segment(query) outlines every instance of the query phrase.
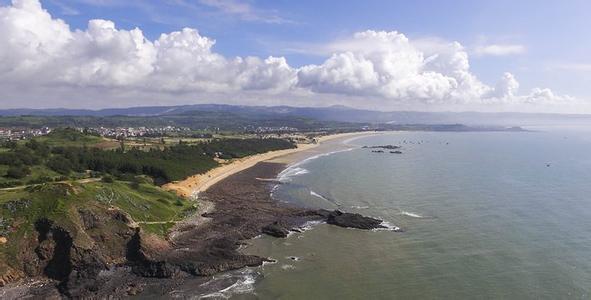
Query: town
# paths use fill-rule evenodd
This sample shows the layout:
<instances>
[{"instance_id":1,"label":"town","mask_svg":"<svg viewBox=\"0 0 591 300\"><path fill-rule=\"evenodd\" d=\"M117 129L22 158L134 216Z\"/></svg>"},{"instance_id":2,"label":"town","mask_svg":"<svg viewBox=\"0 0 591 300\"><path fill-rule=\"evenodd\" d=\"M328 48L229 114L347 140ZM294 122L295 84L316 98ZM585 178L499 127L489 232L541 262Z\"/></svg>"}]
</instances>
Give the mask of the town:
<instances>
[{"instance_id":1,"label":"town","mask_svg":"<svg viewBox=\"0 0 591 300\"><path fill-rule=\"evenodd\" d=\"M186 127L171 126L159 127L73 127L78 131L88 134L114 139L123 140L121 139L144 137L150 138L161 137L177 137L179 136L197 138L211 138L213 133L219 133L221 129L217 128L202 130L196 130ZM47 127L37 128L13 127L0 128L0 141L11 141L26 140L34 137L43 136L51 133L54 128ZM243 128L244 133L261 134L284 133L293 133L300 132L298 128L282 126L280 127L266 127L260 126L256 127L250 125Z\"/></svg>"}]
</instances>

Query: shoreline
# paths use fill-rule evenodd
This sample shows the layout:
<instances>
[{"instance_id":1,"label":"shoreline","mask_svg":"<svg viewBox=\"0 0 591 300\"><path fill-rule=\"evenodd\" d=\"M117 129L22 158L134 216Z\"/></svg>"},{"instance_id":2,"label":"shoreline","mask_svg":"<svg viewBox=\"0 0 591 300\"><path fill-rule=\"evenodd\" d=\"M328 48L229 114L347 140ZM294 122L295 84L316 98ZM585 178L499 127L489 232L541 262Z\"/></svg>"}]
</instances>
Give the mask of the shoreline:
<instances>
[{"instance_id":1,"label":"shoreline","mask_svg":"<svg viewBox=\"0 0 591 300\"><path fill-rule=\"evenodd\" d=\"M321 137L318 143L292 149L275 151L251 157L214 169L215 173L204 174L206 178L194 176L175 184L170 190L190 196L199 194L198 211L176 224L164 239L136 230L127 246L127 262L96 278L102 287L95 290L87 290L81 287L76 293L99 297L113 296L126 297L130 296L165 297L187 291L194 293L219 291L220 287L207 285L213 275L228 271L258 266L271 260L266 257L246 254L240 251L245 242L264 233L279 238L285 237L291 232L301 232L304 225L310 221L324 221L337 226L370 229L380 227L381 220L335 211L304 208L277 201L272 198L270 191L275 181L259 180L263 178L275 178L292 163L296 163L309 157L332 151L348 139L377 133L373 132L356 132ZM60 296L57 284L50 282L37 287L19 285L11 289L10 294Z\"/></svg>"},{"instance_id":2,"label":"shoreline","mask_svg":"<svg viewBox=\"0 0 591 300\"><path fill-rule=\"evenodd\" d=\"M203 174L197 174L180 181L169 183L162 186L165 190L176 192L181 197L197 199L199 194L206 191L215 184L231 176L254 166L260 162L273 162L286 164L290 164L306 158L298 158L299 154L305 156L305 152L309 151L320 152L317 149L329 142L346 138L350 138L380 134L380 132L371 132L365 131L363 132L355 132L334 134L318 137L316 144L297 144L297 148L273 151L254 155L243 158L233 160L230 162L214 168Z\"/></svg>"}]
</instances>

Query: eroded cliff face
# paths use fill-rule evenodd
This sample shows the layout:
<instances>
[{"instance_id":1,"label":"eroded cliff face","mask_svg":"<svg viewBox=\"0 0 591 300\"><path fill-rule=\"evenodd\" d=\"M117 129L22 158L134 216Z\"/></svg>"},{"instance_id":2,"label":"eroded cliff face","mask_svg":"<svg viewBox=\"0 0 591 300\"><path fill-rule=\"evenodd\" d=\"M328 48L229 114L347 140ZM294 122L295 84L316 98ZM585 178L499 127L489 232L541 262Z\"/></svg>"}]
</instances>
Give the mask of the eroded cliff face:
<instances>
[{"instance_id":1,"label":"eroded cliff face","mask_svg":"<svg viewBox=\"0 0 591 300\"><path fill-rule=\"evenodd\" d=\"M24 277L45 277L55 280L61 293L71 297L81 296L98 289L101 283L100 272L127 262L126 256L130 242L134 237L140 234L140 230L122 212L115 210L102 210L96 209L90 210L71 211L70 218L76 222L61 222L45 218L38 219L34 224L33 234L27 236L23 241L19 241L19 251L16 255L16 261L8 263L9 267L2 277L6 279L4 283Z\"/></svg>"},{"instance_id":2,"label":"eroded cliff face","mask_svg":"<svg viewBox=\"0 0 591 300\"><path fill-rule=\"evenodd\" d=\"M200 224L189 222L177 225L169 236L169 240L144 232L128 214L117 208L90 201L69 206L59 206L59 201L42 217L28 218L33 221L31 231L21 235L23 239L11 241L17 251L10 262L0 259L0 277L6 282L25 277L49 278L54 280L61 296L77 298L84 297L102 298L110 296L121 297L142 292L142 283L154 278L174 278L174 280L159 280L158 282L176 282L187 276L208 276L225 271L260 265L268 259L259 256L242 254L239 249L245 240L255 237L263 233L278 237L286 237L289 232L299 232L302 225L309 221L322 221L339 226L366 229L382 228L381 220L338 211L314 210L284 205L271 198L268 183L255 179L275 176L284 166L277 164L265 163L239 173L210 189L203 197L215 204L215 210L200 216L209 220ZM114 268L122 272L128 280L125 284L116 276L112 276ZM35 206L27 206L27 212L34 211ZM18 230L24 230L26 226L12 226ZM21 199L15 204L22 205L27 202ZM50 199L60 199L58 195Z\"/></svg>"}]
</instances>

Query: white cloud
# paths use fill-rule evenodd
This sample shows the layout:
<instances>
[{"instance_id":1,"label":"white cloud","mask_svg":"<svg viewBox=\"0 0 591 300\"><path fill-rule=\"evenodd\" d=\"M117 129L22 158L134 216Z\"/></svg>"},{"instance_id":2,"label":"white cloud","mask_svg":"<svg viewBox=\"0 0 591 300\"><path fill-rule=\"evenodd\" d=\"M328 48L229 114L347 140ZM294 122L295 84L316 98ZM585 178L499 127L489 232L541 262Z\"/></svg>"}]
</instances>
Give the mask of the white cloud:
<instances>
[{"instance_id":1,"label":"white cloud","mask_svg":"<svg viewBox=\"0 0 591 300\"><path fill-rule=\"evenodd\" d=\"M459 43L438 44L437 51L425 52L418 49L425 44L416 46L404 35L398 32L366 31L355 34L351 40L337 42L332 48L338 51L321 65L312 65L301 68L298 73L298 85L320 93L327 92L337 92L361 96L380 96L384 98L405 101L442 102L468 102L478 99L491 89L479 81L469 71L468 55Z\"/></svg>"},{"instance_id":2,"label":"white cloud","mask_svg":"<svg viewBox=\"0 0 591 300\"><path fill-rule=\"evenodd\" d=\"M506 72L495 87L488 86L471 73L468 53L460 43L433 39L411 40L401 33L370 30L354 34L351 38L339 40L321 47L332 54L322 63L293 69L283 57L226 57L214 51L215 40L200 34L197 30L188 28L162 35L156 40L148 40L140 29L124 30L107 20L90 20L86 30L73 30L62 20L53 18L36 0L14 0L12 5L0 7L0 95L3 106L36 106L73 105L84 107L182 103L196 100L208 103L222 98L226 102L239 101L243 104L296 104L316 105L341 103L360 107L367 103L387 109L395 108L399 105L434 105L459 108L474 104L483 105L564 103L573 99L556 95L547 89L534 89L531 93L520 96L516 93L519 85L512 74ZM286 102L295 99L300 102Z\"/></svg>"},{"instance_id":3,"label":"white cloud","mask_svg":"<svg viewBox=\"0 0 591 300\"><path fill-rule=\"evenodd\" d=\"M320 93L343 94L360 97L379 97L385 100L400 103L413 103L443 105L490 105L521 104L555 104L573 100L571 97L554 95L549 89L534 89L529 95L517 95L519 84L513 74L506 72L494 87L489 86L479 80L470 70L469 55L462 45L457 42L450 42L434 38L411 40L401 33L369 30L357 33L349 39L344 39L313 49L316 53L329 50L334 53L322 64L304 66L298 70L298 86Z\"/></svg>"},{"instance_id":4,"label":"white cloud","mask_svg":"<svg viewBox=\"0 0 591 300\"><path fill-rule=\"evenodd\" d=\"M489 45L483 45L475 47L474 54L478 56L503 56L524 54L526 51L526 47L522 45L516 44L491 44Z\"/></svg>"},{"instance_id":5,"label":"white cloud","mask_svg":"<svg viewBox=\"0 0 591 300\"><path fill-rule=\"evenodd\" d=\"M199 34L196 30L186 28L181 31L162 35L155 41L147 40L140 29L125 30L117 29L113 22L105 20L90 20L86 31L73 31L62 20L54 19L34 0L15 0L12 6L0 8L0 37L0 62L0 76L3 84L28 82L32 84L65 84L82 87L87 86L120 87L178 92L183 91L227 91L260 89L273 90L288 89L296 73L289 67L284 59L271 57L264 60L252 57L228 59L212 51L215 41Z\"/></svg>"},{"instance_id":6,"label":"white cloud","mask_svg":"<svg viewBox=\"0 0 591 300\"><path fill-rule=\"evenodd\" d=\"M494 96L500 98L504 98L513 97L517 91L519 87L519 83L515 78L513 74L506 72L499 81L496 86L494 92Z\"/></svg>"}]
</instances>

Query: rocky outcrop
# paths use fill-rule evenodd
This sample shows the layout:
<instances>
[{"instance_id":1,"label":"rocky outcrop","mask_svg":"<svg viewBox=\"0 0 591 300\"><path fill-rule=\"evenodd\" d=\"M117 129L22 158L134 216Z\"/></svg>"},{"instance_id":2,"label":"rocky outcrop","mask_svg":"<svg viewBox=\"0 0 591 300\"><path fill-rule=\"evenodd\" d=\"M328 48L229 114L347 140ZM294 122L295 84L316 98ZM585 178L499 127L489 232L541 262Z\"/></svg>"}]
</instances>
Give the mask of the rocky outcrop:
<instances>
[{"instance_id":1,"label":"rocky outcrop","mask_svg":"<svg viewBox=\"0 0 591 300\"><path fill-rule=\"evenodd\" d=\"M170 251L170 246L166 242L149 235L143 234L139 228L137 228L135 233L129 241L127 245L127 251L126 256L128 264L132 266L132 270L135 274L146 277L167 278L173 277L180 269L176 266L172 265L166 261L164 254Z\"/></svg>"},{"instance_id":2,"label":"rocky outcrop","mask_svg":"<svg viewBox=\"0 0 591 300\"><path fill-rule=\"evenodd\" d=\"M136 229L125 217L121 217L117 211L94 207L72 211L67 220L59 219L40 218L33 224L33 233L18 241L16 261L1 268L0 283L4 284L26 277L45 277L57 282L57 288L62 295L69 297L86 297L99 289L102 284L101 272L125 263L125 255L128 243Z\"/></svg>"},{"instance_id":3,"label":"rocky outcrop","mask_svg":"<svg viewBox=\"0 0 591 300\"><path fill-rule=\"evenodd\" d=\"M35 227L38 233L38 246L34 249L37 256L37 265L44 275L59 282L58 287L62 293L68 296L76 296L80 293L91 289L99 283L95 282L100 271L106 269L107 265L105 260L98 249L82 247L74 244L72 232L60 226L56 225L53 221L46 219L41 219L36 222Z\"/></svg>"},{"instance_id":4,"label":"rocky outcrop","mask_svg":"<svg viewBox=\"0 0 591 300\"><path fill-rule=\"evenodd\" d=\"M356 213L348 213L337 210L332 211L324 210L320 210L316 212L325 219L327 223L341 227L350 228L354 228L368 230L382 228L387 228L382 225L383 221L375 218L367 217L361 215Z\"/></svg>"},{"instance_id":5,"label":"rocky outcrop","mask_svg":"<svg viewBox=\"0 0 591 300\"><path fill-rule=\"evenodd\" d=\"M24 277L25 275L22 271L18 271L12 268L7 266L3 266L3 271L1 275L0 273L0 287L2 287L9 283L13 282L20 279Z\"/></svg>"},{"instance_id":6,"label":"rocky outcrop","mask_svg":"<svg viewBox=\"0 0 591 300\"><path fill-rule=\"evenodd\" d=\"M279 224L279 222L275 222L267 225L262 228L262 233L269 235L274 237L283 238L287 237L289 233L289 230L288 230Z\"/></svg>"},{"instance_id":7,"label":"rocky outcrop","mask_svg":"<svg viewBox=\"0 0 591 300\"><path fill-rule=\"evenodd\" d=\"M253 255L246 255L238 251L243 241L257 236L262 233L282 238L309 221L323 221L337 226L364 229L385 228L378 219L340 211L314 210L290 206L276 201L269 196L269 189L272 184L255 178L273 178L285 167L280 164L260 163L253 168L241 172L215 185L199 197L215 204L215 211L205 214L209 221L181 227L166 239L143 232L129 215L117 209L90 205L72 211L68 221L43 219L37 221L35 227L37 234L20 244L18 258L24 265L14 269L21 270L29 277L42 275L57 280L60 294L75 298L103 298L107 296L123 297L142 292L142 284L127 284L119 282L117 277L101 276L101 271L122 272L133 278L128 282L176 282L190 275L205 276L250 266L258 266L269 259ZM7 274L7 280L16 277L19 273ZM169 278L157 281L140 277Z\"/></svg>"}]
</instances>

